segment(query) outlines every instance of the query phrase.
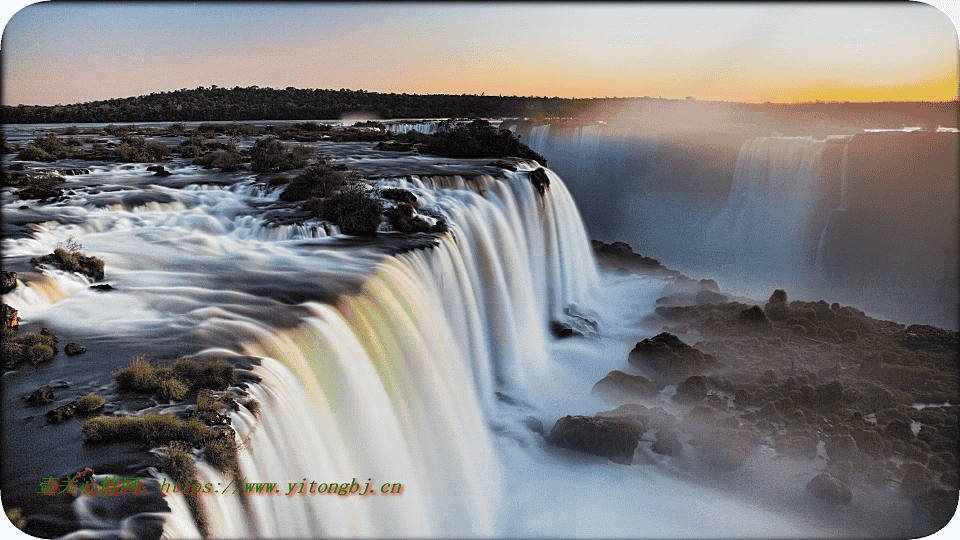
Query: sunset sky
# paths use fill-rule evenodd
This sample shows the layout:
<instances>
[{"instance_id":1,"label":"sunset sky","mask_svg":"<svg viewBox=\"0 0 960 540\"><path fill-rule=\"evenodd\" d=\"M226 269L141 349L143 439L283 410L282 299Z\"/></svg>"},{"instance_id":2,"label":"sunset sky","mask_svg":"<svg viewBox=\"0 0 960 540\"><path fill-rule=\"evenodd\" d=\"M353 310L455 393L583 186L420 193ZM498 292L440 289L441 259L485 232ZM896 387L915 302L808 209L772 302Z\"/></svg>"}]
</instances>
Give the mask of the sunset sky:
<instances>
[{"instance_id":1,"label":"sunset sky","mask_svg":"<svg viewBox=\"0 0 960 540\"><path fill-rule=\"evenodd\" d=\"M69 104L209 85L348 89L387 92L579 97L643 96L748 102L936 100L958 99L958 42L955 24L940 10L924 4L672 4L588 3L584 4L276 3L103 3L33 4L11 16L2 36L3 104Z\"/></svg>"}]
</instances>

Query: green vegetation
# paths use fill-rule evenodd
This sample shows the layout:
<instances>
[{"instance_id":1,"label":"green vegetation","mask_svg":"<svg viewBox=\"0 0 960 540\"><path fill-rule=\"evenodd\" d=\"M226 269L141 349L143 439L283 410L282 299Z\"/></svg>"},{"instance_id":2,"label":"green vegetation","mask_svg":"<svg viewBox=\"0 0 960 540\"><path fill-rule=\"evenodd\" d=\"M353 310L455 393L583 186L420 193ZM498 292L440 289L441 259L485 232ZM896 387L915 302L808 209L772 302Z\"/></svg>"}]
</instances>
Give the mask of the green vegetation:
<instances>
[{"instance_id":1,"label":"green vegetation","mask_svg":"<svg viewBox=\"0 0 960 540\"><path fill-rule=\"evenodd\" d=\"M546 159L525 145L510 130L498 130L483 120L476 120L468 124L456 126L452 129L441 131L431 135L426 135L412 131L398 137L397 142L404 144L420 144L422 153L457 158L516 157L538 161L543 167L547 165Z\"/></svg>"},{"instance_id":2,"label":"green vegetation","mask_svg":"<svg viewBox=\"0 0 960 540\"><path fill-rule=\"evenodd\" d=\"M372 197L372 191L362 184L348 184L335 194L325 199L319 200L314 198L307 201L305 208L314 211L322 219L332 222L337 223L343 233L347 234L365 236L374 236L381 221L381 216L383 212L383 203Z\"/></svg>"},{"instance_id":3,"label":"green vegetation","mask_svg":"<svg viewBox=\"0 0 960 540\"><path fill-rule=\"evenodd\" d=\"M297 146L288 152L278 139L271 137L256 141L251 150L251 169L256 172L286 171L306 167L314 152L311 148L303 146Z\"/></svg>"},{"instance_id":4,"label":"green vegetation","mask_svg":"<svg viewBox=\"0 0 960 540\"><path fill-rule=\"evenodd\" d=\"M200 484L198 479L196 466L189 452L189 446L179 441L173 441L159 455L163 470L168 473L175 483L192 486ZM187 496L185 499L202 538L209 538L208 526L202 512L202 507L197 496Z\"/></svg>"},{"instance_id":5,"label":"green vegetation","mask_svg":"<svg viewBox=\"0 0 960 540\"><path fill-rule=\"evenodd\" d=\"M27 147L18 153L16 159L23 161L36 161L51 162L70 157L74 154L74 151L54 134L50 133L44 136L39 137L30 142Z\"/></svg>"},{"instance_id":6,"label":"green vegetation","mask_svg":"<svg viewBox=\"0 0 960 540\"><path fill-rule=\"evenodd\" d=\"M240 404L247 408L254 417L258 417L260 408L260 403L253 398L249 398Z\"/></svg>"},{"instance_id":7,"label":"green vegetation","mask_svg":"<svg viewBox=\"0 0 960 540\"><path fill-rule=\"evenodd\" d=\"M159 398L167 400L181 400L191 391L203 389L224 390L234 383L233 365L220 361L203 362L190 358L181 358L175 361L172 367L156 367L144 356L138 355L133 358L131 365L114 373L114 378L120 390L141 393L150 393L157 392Z\"/></svg>"},{"instance_id":8,"label":"green vegetation","mask_svg":"<svg viewBox=\"0 0 960 540\"><path fill-rule=\"evenodd\" d=\"M60 197L63 193L61 187L65 180L58 175L46 174L29 174L16 172L16 173L4 175L4 185L22 187L14 193L22 200L35 199L47 199Z\"/></svg>"},{"instance_id":9,"label":"green vegetation","mask_svg":"<svg viewBox=\"0 0 960 540\"><path fill-rule=\"evenodd\" d=\"M305 201L312 198L327 198L348 184L362 181L358 173L345 171L343 168L333 167L323 163L317 163L305 169L299 174L294 179L279 196L280 200L291 202L298 201Z\"/></svg>"},{"instance_id":10,"label":"green vegetation","mask_svg":"<svg viewBox=\"0 0 960 540\"><path fill-rule=\"evenodd\" d=\"M103 279L105 264L103 260L96 257L83 255L75 246L71 249L66 249L62 247L57 247L54 252L44 256L31 258L30 262L33 264L52 264L65 271L81 273L95 280Z\"/></svg>"},{"instance_id":11,"label":"green vegetation","mask_svg":"<svg viewBox=\"0 0 960 540\"><path fill-rule=\"evenodd\" d=\"M104 398L95 394L89 394L78 399L76 403L76 410L80 412L91 412L101 408L105 402Z\"/></svg>"},{"instance_id":12,"label":"green vegetation","mask_svg":"<svg viewBox=\"0 0 960 540\"><path fill-rule=\"evenodd\" d=\"M218 168L223 172L231 172L239 170L243 168L242 164L245 160L242 154L231 144L227 150L221 151L211 152L195 158L191 163L195 165L200 165L206 168Z\"/></svg>"},{"instance_id":13,"label":"green vegetation","mask_svg":"<svg viewBox=\"0 0 960 540\"><path fill-rule=\"evenodd\" d=\"M46 328L37 333L20 332L19 327L5 327L0 330L2 334L2 343L0 343L5 370L9 370L24 362L32 364L38 364L50 361L59 351L57 344L59 340L52 331Z\"/></svg>"}]
</instances>

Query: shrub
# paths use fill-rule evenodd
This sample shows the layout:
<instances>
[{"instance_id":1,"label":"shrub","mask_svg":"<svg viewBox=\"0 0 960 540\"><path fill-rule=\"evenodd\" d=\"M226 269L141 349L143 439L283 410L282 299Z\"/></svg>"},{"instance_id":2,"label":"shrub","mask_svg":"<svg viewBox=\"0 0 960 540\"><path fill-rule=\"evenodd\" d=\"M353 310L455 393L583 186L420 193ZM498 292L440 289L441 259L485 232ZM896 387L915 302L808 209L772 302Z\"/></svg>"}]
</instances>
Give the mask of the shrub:
<instances>
[{"instance_id":1,"label":"shrub","mask_svg":"<svg viewBox=\"0 0 960 540\"><path fill-rule=\"evenodd\" d=\"M330 166L320 163L311 166L305 169L294 178L279 196L280 200L291 202L296 201L302 201L312 198L324 198L332 195L350 182L360 181L359 174L336 170Z\"/></svg>"},{"instance_id":2,"label":"shrub","mask_svg":"<svg viewBox=\"0 0 960 540\"><path fill-rule=\"evenodd\" d=\"M198 389L224 390L234 382L234 369L232 365L218 360L202 363L192 358L180 358L173 364L173 371L176 377L191 388Z\"/></svg>"},{"instance_id":3,"label":"shrub","mask_svg":"<svg viewBox=\"0 0 960 540\"><path fill-rule=\"evenodd\" d=\"M33 199L45 199L58 197L62 195L61 185L65 182L61 177L52 175L22 175L24 176L10 179L17 184L25 186L14 193L22 200Z\"/></svg>"},{"instance_id":4,"label":"shrub","mask_svg":"<svg viewBox=\"0 0 960 540\"><path fill-rule=\"evenodd\" d=\"M102 407L105 402L104 398L95 394L91 394L82 397L76 401L76 410L82 412L89 412L94 411Z\"/></svg>"},{"instance_id":5,"label":"shrub","mask_svg":"<svg viewBox=\"0 0 960 540\"><path fill-rule=\"evenodd\" d=\"M425 135L415 132L409 132L398 137L396 141L410 143L421 143L423 147L422 152L447 157L465 158L498 157L517 157L534 160L547 167L546 159L525 145L510 130L498 130L485 121L478 120L466 125L458 125L452 129L440 131L431 135Z\"/></svg>"},{"instance_id":6,"label":"shrub","mask_svg":"<svg viewBox=\"0 0 960 540\"><path fill-rule=\"evenodd\" d=\"M25 351L26 359L31 363L36 364L46 362L52 360L56 353L55 349L51 345L40 343L36 343L27 347Z\"/></svg>"},{"instance_id":7,"label":"shrub","mask_svg":"<svg viewBox=\"0 0 960 540\"><path fill-rule=\"evenodd\" d=\"M384 213L391 225L396 231L407 234L419 232L429 232L431 228L430 223L420 217L415 215L413 207L406 203L399 203L397 206L387 209Z\"/></svg>"},{"instance_id":8,"label":"shrub","mask_svg":"<svg viewBox=\"0 0 960 540\"><path fill-rule=\"evenodd\" d=\"M119 162L132 163L141 163L148 162L149 158L142 146L138 146L129 142L122 142L114 151L114 159Z\"/></svg>"},{"instance_id":9,"label":"shrub","mask_svg":"<svg viewBox=\"0 0 960 540\"><path fill-rule=\"evenodd\" d=\"M174 378L162 380L159 383L159 389L156 394L162 399L178 401L184 398L188 391L188 387L178 380Z\"/></svg>"},{"instance_id":10,"label":"shrub","mask_svg":"<svg viewBox=\"0 0 960 540\"><path fill-rule=\"evenodd\" d=\"M195 158L191 163L195 165L200 165L206 168L218 168L223 172L231 172L239 170L242 168L243 157L237 151L231 150L214 152Z\"/></svg>"},{"instance_id":11,"label":"shrub","mask_svg":"<svg viewBox=\"0 0 960 540\"><path fill-rule=\"evenodd\" d=\"M129 367L121 369L113 375L118 385L119 389L123 391L146 392L151 392L160 387L156 370L144 356L136 356Z\"/></svg>"},{"instance_id":12,"label":"shrub","mask_svg":"<svg viewBox=\"0 0 960 540\"><path fill-rule=\"evenodd\" d=\"M309 158L313 156L313 150L301 145L288 152L280 141L273 136L256 141L251 149L251 169L255 172L285 171L305 167L308 163Z\"/></svg>"},{"instance_id":13,"label":"shrub","mask_svg":"<svg viewBox=\"0 0 960 540\"><path fill-rule=\"evenodd\" d=\"M247 408L254 417L258 417L260 409L260 404L256 399L250 398L240 404Z\"/></svg>"},{"instance_id":14,"label":"shrub","mask_svg":"<svg viewBox=\"0 0 960 540\"><path fill-rule=\"evenodd\" d=\"M319 214L322 219L337 223L343 233L354 235L369 236L375 235L381 221L383 210L382 202L369 196L361 186L355 184L351 184L332 196L322 201L319 205Z\"/></svg>"},{"instance_id":15,"label":"shrub","mask_svg":"<svg viewBox=\"0 0 960 540\"><path fill-rule=\"evenodd\" d=\"M40 257L34 257L29 261L33 264L53 264L65 271L77 272L86 275L94 280L98 280L104 278L104 270L105 264L103 260L96 257L87 256L77 251L69 251L61 247L57 247L53 253Z\"/></svg>"},{"instance_id":16,"label":"shrub","mask_svg":"<svg viewBox=\"0 0 960 540\"><path fill-rule=\"evenodd\" d=\"M144 146L144 150L147 156L155 160L161 160L169 157L171 153L171 148L167 145L160 142L153 141L151 142L147 142Z\"/></svg>"},{"instance_id":17,"label":"shrub","mask_svg":"<svg viewBox=\"0 0 960 540\"><path fill-rule=\"evenodd\" d=\"M232 431L226 430L211 430L221 435L211 440L204 445L204 459L212 466L220 472L237 471L238 467L237 445Z\"/></svg>"},{"instance_id":18,"label":"shrub","mask_svg":"<svg viewBox=\"0 0 960 540\"><path fill-rule=\"evenodd\" d=\"M56 157L51 155L43 150L32 145L28 145L25 149L21 150L17 155L15 159L21 161L53 162L58 160Z\"/></svg>"}]
</instances>

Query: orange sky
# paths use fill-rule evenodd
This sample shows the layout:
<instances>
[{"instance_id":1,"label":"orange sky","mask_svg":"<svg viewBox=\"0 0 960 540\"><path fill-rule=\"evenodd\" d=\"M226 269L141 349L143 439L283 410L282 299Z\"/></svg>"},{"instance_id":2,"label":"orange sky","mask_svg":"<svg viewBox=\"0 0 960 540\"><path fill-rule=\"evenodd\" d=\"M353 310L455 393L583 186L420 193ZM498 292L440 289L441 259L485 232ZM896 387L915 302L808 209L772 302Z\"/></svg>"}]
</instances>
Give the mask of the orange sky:
<instances>
[{"instance_id":1,"label":"orange sky","mask_svg":"<svg viewBox=\"0 0 960 540\"><path fill-rule=\"evenodd\" d=\"M750 102L954 100L958 94L958 45L956 28L944 12L920 3L874 4L543 4L404 4L172 3L118 4L32 4L12 17L3 36L3 104L67 104L211 85L351 89L388 92L580 97L643 96Z\"/></svg>"}]
</instances>

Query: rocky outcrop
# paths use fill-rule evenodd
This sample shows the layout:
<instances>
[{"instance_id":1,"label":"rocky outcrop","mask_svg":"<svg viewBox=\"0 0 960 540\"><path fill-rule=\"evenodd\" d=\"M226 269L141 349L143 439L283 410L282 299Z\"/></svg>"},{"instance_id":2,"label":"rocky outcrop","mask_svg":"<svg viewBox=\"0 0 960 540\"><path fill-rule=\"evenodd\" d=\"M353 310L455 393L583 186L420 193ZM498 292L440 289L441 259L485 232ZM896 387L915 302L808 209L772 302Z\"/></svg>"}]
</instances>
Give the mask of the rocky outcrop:
<instances>
[{"instance_id":1,"label":"rocky outcrop","mask_svg":"<svg viewBox=\"0 0 960 540\"><path fill-rule=\"evenodd\" d=\"M818 498L837 504L849 504L852 500L852 493L847 485L839 481L827 473L823 473L816 476L806 484L806 489Z\"/></svg>"},{"instance_id":2,"label":"rocky outcrop","mask_svg":"<svg viewBox=\"0 0 960 540\"><path fill-rule=\"evenodd\" d=\"M613 370L595 384L591 390L591 394L601 396L615 402L628 403L640 399L648 399L657 395L663 387L643 376L627 374L618 370Z\"/></svg>"},{"instance_id":3,"label":"rocky outcrop","mask_svg":"<svg viewBox=\"0 0 960 540\"><path fill-rule=\"evenodd\" d=\"M0 271L0 294L5 294L15 289L17 285L18 276L16 272L3 270L5 271Z\"/></svg>"},{"instance_id":4,"label":"rocky outcrop","mask_svg":"<svg viewBox=\"0 0 960 540\"><path fill-rule=\"evenodd\" d=\"M550 432L549 439L555 445L573 449L607 458L614 462L628 465L632 463L634 451L645 429L637 423L618 419L569 415L558 420Z\"/></svg>"},{"instance_id":5,"label":"rocky outcrop","mask_svg":"<svg viewBox=\"0 0 960 540\"><path fill-rule=\"evenodd\" d=\"M710 355L706 355L697 349L686 344L674 335L667 332L663 332L652 338L647 338L638 343L628 355L629 363L638 367L658 378L673 381L681 380L691 375L698 374L711 367L716 363L716 359Z\"/></svg>"}]
</instances>

